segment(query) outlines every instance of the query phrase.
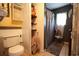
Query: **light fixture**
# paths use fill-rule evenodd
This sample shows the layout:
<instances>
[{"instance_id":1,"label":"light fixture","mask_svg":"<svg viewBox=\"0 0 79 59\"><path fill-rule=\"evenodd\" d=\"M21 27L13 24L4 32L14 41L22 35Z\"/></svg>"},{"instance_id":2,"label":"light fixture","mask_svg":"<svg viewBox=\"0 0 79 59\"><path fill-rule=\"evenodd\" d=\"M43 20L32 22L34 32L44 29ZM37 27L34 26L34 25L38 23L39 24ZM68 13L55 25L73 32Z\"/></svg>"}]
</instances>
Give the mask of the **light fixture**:
<instances>
[{"instance_id":1,"label":"light fixture","mask_svg":"<svg viewBox=\"0 0 79 59\"><path fill-rule=\"evenodd\" d=\"M3 19L7 14L6 10L4 9L0 9L0 21L4 20Z\"/></svg>"}]
</instances>

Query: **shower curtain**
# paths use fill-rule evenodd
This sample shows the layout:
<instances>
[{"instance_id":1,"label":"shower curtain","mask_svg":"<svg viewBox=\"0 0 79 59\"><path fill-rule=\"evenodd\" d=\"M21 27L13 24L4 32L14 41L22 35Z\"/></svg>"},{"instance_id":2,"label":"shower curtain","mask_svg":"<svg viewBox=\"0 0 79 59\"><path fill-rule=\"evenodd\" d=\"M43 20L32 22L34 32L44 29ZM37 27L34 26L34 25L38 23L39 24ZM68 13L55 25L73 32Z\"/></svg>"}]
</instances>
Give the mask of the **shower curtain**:
<instances>
[{"instance_id":1,"label":"shower curtain","mask_svg":"<svg viewBox=\"0 0 79 59\"><path fill-rule=\"evenodd\" d=\"M54 22L55 24L54 20L54 16L53 12L47 9L46 10L46 15L45 13L46 17L46 28L44 28L45 30L45 44L46 48L50 45L53 40L54 30Z\"/></svg>"}]
</instances>

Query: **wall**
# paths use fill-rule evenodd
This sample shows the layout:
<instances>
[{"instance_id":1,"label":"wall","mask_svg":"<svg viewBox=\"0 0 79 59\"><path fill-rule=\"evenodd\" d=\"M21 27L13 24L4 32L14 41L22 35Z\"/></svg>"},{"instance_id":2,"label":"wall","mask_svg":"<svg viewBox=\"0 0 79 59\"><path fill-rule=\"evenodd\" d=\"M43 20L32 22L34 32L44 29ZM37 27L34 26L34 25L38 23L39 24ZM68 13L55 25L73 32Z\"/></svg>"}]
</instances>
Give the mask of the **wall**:
<instances>
[{"instance_id":1,"label":"wall","mask_svg":"<svg viewBox=\"0 0 79 59\"><path fill-rule=\"evenodd\" d=\"M36 8L37 20L37 30L40 41L40 50L42 51L44 48L44 3L36 3Z\"/></svg>"},{"instance_id":2,"label":"wall","mask_svg":"<svg viewBox=\"0 0 79 59\"><path fill-rule=\"evenodd\" d=\"M23 37L22 35L23 38L25 50L26 53L31 53L31 5L32 4L28 3L24 5L24 8L23 17L24 15L23 22L24 20L23 25L23 31L22 29Z\"/></svg>"},{"instance_id":3,"label":"wall","mask_svg":"<svg viewBox=\"0 0 79 59\"><path fill-rule=\"evenodd\" d=\"M73 4L73 22L72 33L72 37L71 35L72 39L72 50L71 48L72 52L72 55L79 55L79 19L78 21L79 17L79 4Z\"/></svg>"}]
</instances>

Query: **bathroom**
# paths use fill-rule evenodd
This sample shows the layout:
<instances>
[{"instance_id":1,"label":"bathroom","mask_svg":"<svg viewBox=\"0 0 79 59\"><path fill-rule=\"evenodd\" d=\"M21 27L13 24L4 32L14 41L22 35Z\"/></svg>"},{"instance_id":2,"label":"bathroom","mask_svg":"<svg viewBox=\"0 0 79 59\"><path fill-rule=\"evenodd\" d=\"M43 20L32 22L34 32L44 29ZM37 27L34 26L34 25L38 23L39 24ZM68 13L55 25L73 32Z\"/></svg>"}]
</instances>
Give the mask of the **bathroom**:
<instances>
[{"instance_id":1,"label":"bathroom","mask_svg":"<svg viewBox=\"0 0 79 59\"><path fill-rule=\"evenodd\" d=\"M5 9L5 13L8 15L4 16L5 17L1 20L0 21L0 55L5 55L3 56L8 55L9 55L9 48L13 46L17 46L15 45L19 43L18 40L15 39L19 39L21 44L22 45L23 45L22 34L22 21L20 20L16 20L14 19L15 17L16 16L12 15L14 13L13 9L14 10L13 6L14 8L14 4L8 3L0 3L0 9ZM24 50L24 47L22 47L22 50ZM17 15L20 16L21 16L21 15ZM19 18L21 19L21 17ZM22 16L22 17L23 17L24 16ZM17 19L18 19L18 18L17 17ZM14 42L16 43L13 43ZM18 45L18 47L19 47L19 46ZM17 49L17 48L16 47L16 49Z\"/></svg>"},{"instance_id":2,"label":"bathroom","mask_svg":"<svg viewBox=\"0 0 79 59\"><path fill-rule=\"evenodd\" d=\"M32 37L31 34L32 29L31 20L31 5L33 4L29 3L0 3L0 9L1 9L5 10L3 12L4 15L1 15L0 18L2 17L4 18L0 19L0 55L4 56L13 55L11 56L16 55L14 56L18 55L20 56L20 55L24 56L31 55L32 52L31 49L32 51L31 46ZM42 51L43 49L43 37L44 39L43 33L44 35L43 31L44 31L43 25L44 25L42 20L44 19L43 15L44 16L43 12L44 12L43 8L44 10L44 4L42 3L39 3L34 5L37 5L34 7L38 8L36 10L37 15L36 13L37 18L35 19L39 19L41 20L36 20L37 25L35 27L37 31L35 32L38 33L39 41L41 42L40 45L39 50ZM42 13L41 11L42 9ZM0 12L2 12L1 10Z\"/></svg>"},{"instance_id":3,"label":"bathroom","mask_svg":"<svg viewBox=\"0 0 79 59\"><path fill-rule=\"evenodd\" d=\"M45 46L44 32L46 33L44 28L45 24L44 22L45 20L44 16L46 15L44 15L45 9L45 3L0 3L0 56L54 56L56 55L49 53L51 52L46 51ZM79 8L79 4L72 4L73 6L73 13L74 13L72 22L73 22L72 30L71 35L72 41L70 41L71 46L70 44L69 47L70 45L71 55L78 55L78 49L79 51L78 45L79 41L78 43L78 34L79 30L78 32L79 27L78 24L78 20L77 20L79 16L78 17L79 11L78 13ZM50 39L46 42L50 42L48 41L53 42L51 41L50 40ZM53 37L53 36L48 35L48 36ZM62 54L62 55L66 56L63 54ZM77 13L77 17L76 15ZM50 33L52 33L51 31ZM49 29L49 26L48 27Z\"/></svg>"}]
</instances>

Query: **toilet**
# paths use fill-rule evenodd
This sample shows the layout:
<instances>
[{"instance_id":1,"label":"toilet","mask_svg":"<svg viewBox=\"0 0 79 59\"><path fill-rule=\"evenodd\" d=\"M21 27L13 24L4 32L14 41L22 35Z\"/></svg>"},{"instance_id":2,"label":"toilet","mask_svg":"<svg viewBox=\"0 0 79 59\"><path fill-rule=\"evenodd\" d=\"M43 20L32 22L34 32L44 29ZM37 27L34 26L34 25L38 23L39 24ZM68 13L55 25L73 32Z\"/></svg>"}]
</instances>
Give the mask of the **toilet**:
<instances>
[{"instance_id":1,"label":"toilet","mask_svg":"<svg viewBox=\"0 0 79 59\"><path fill-rule=\"evenodd\" d=\"M23 54L24 50L23 46L19 45L16 45L16 46L9 48L8 52L9 50L9 55L14 56L21 56L19 55Z\"/></svg>"},{"instance_id":2,"label":"toilet","mask_svg":"<svg viewBox=\"0 0 79 59\"><path fill-rule=\"evenodd\" d=\"M23 54L24 52L24 47L20 44L22 41L20 36L9 36L11 37L6 37L3 42L4 42L4 47L7 48L8 48L8 52L9 56L19 56Z\"/></svg>"}]
</instances>

